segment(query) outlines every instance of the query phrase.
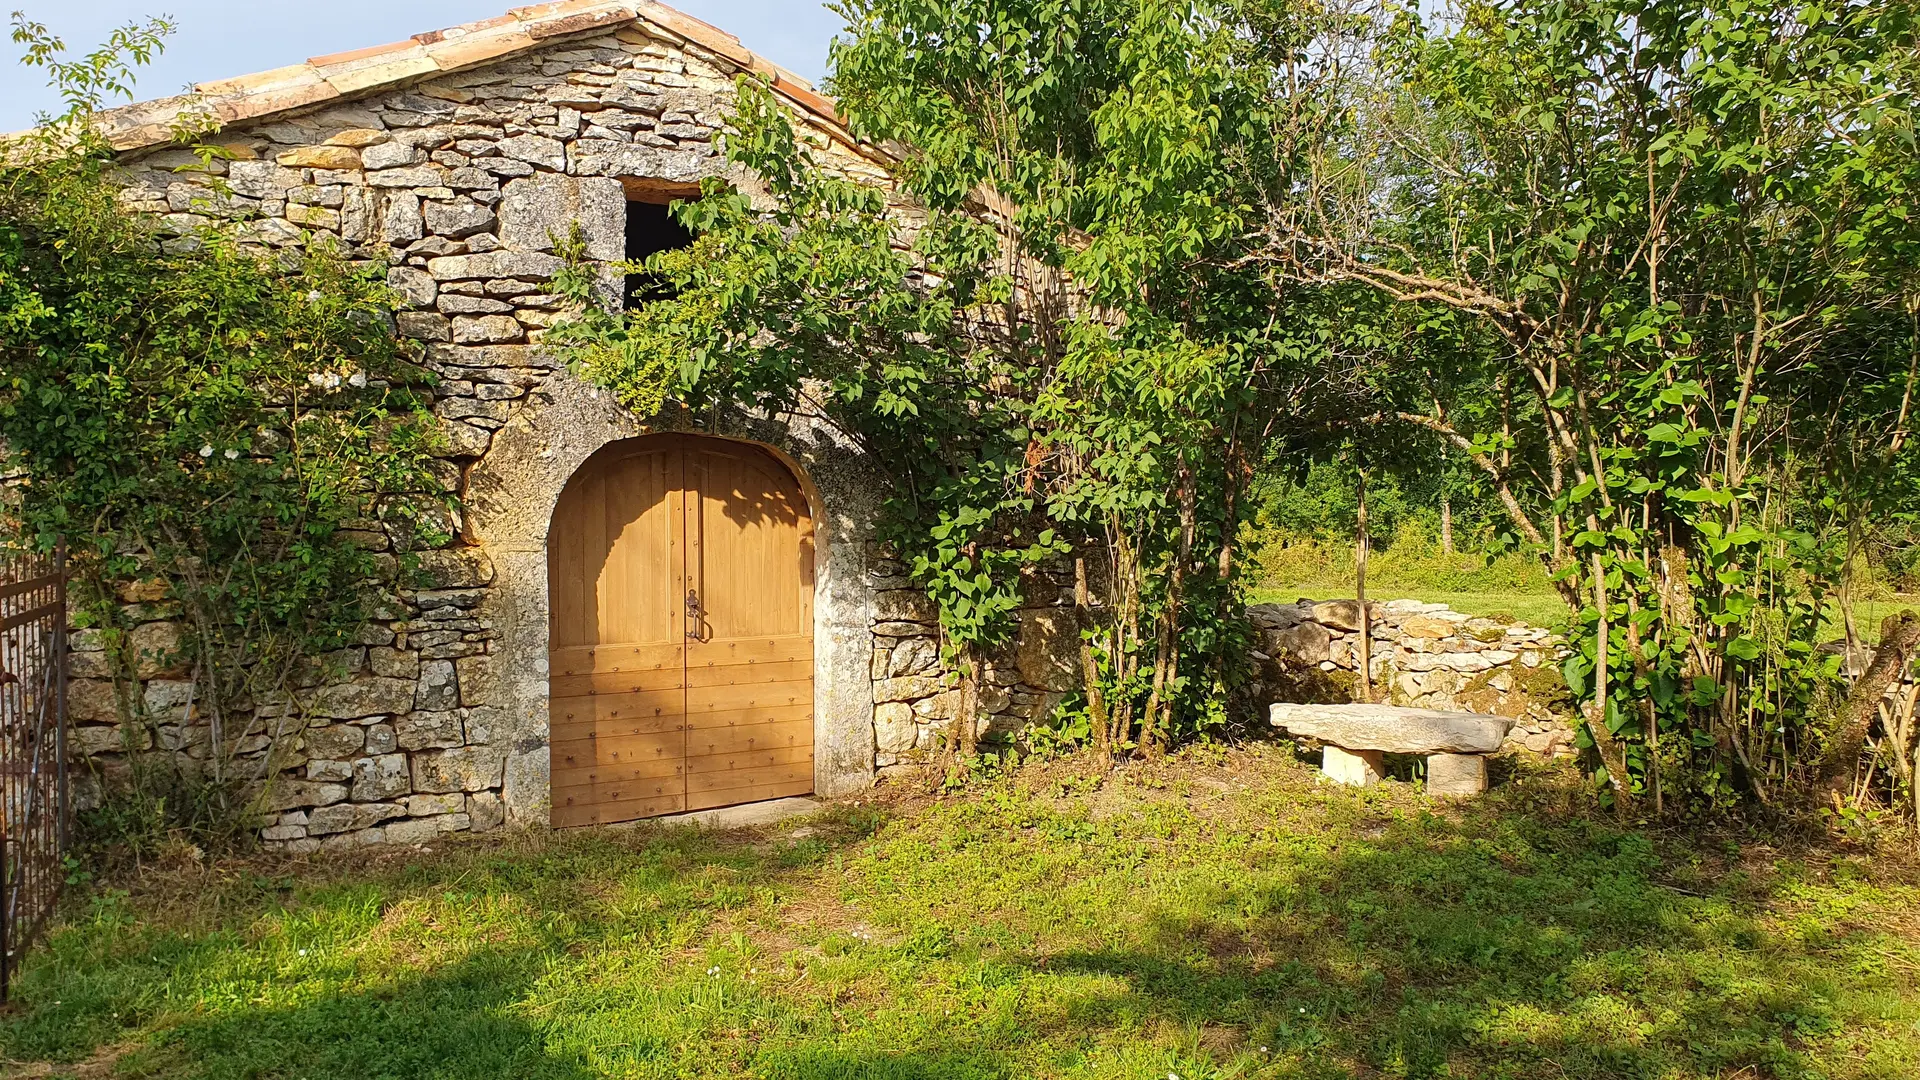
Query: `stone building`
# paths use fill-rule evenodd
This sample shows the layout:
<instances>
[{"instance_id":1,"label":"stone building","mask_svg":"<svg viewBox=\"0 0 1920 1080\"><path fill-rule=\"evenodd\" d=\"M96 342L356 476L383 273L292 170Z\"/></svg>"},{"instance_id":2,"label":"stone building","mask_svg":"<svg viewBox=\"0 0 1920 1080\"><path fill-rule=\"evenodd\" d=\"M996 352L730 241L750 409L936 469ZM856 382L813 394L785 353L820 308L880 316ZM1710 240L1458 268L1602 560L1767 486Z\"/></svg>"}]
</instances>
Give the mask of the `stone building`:
<instances>
[{"instance_id":1,"label":"stone building","mask_svg":"<svg viewBox=\"0 0 1920 1080\"><path fill-rule=\"evenodd\" d=\"M755 195L756 178L733 172L714 144L741 72L765 78L821 164L886 187L888 158L847 133L829 100L712 27L648 0L568 0L263 73L199 85L192 94L113 110L104 123L124 165L125 203L182 243L213 223L271 250L332 238L358 259L382 261L405 303L395 321L439 378L435 408L448 440L444 474L461 498L458 545L426 556L432 587L403 591L353 648L331 659L347 677L253 716L249 751L289 724L301 733L268 790L265 841L293 852L419 840L445 832L614 821L807 792L833 796L870 785L878 772L934 753L959 698L941 667L932 610L904 572L871 542L871 522L884 479L843 434L812 415L633 416L553 360L538 343L556 317L554 236L581 222L592 259L612 261L685 242L665 208L713 176ZM1018 649L990 664L981 724L1009 730L1049 711L1072 681L1061 647L1073 638L1068 589L1039 580ZM143 703L163 748L198 754L190 686L167 646L176 633L157 606L141 631ZM75 654L75 744L104 773L127 748L99 652ZM205 171L170 139L177 121L196 112L217 118L232 159Z\"/></svg>"}]
</instances>

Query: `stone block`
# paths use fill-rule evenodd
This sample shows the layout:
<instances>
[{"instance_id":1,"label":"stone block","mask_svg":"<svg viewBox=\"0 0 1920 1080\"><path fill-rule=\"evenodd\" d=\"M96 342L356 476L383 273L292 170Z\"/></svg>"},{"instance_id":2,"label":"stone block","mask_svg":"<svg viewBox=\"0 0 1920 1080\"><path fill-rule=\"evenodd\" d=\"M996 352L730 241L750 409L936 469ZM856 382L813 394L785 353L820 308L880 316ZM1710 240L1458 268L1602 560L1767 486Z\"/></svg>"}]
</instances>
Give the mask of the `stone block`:
<instances>
[{"instance_id":1,"label":"stone block","mask_svg":"<svg viewBox=\"0 0 1920 1080\"><path fill-rule=\"evenodd\" d=\"M329 146L323 145L299 148L276 155L276 163L283 168L312 168L336 170L357 170L363 166L360 152L349 146Z\"/></svg>"},{"instance_id":2,"label":"stone block","mask_svg":"<svg viewBox=\"0 0 1920 1080\"><path fill-rule=\"evenodd\" d=\"M366 726L365 751L369 756L375 756L391 754L398 748L396 731L391 723L380 723Z\"/></svg>"},{"instance_id":3,"label":"stone block","mask_svg":"<svg viewBox=\"0 0 1920 1080\"><path fill-rule=\"evenodd\" d=\"M76 722L115 723L119 720L119 715L113 683L106 679L86 679L76 678L70 680L68 686L68 706L70 718Z\"/></svg>"},{"instance_id":4,"label":"stone block","mask_svg":"<svg viewBox=\"0 0 1920 1080\"><path fill-rule=\"evenodd\" d=\"M420 668L420 660L417 653L390 647L375 647L369 650L369 663L374 673L378 676L418 680Z\"/></svg>"},{"instance_id":5,"label":"stone block","mask_svg":"<svg viewBox=\"0 0 1920 1080\"><path fill-rule=\"evenodd\" d=\"M309 728L303 735L304 748L314 757L347 760L359 754L365 743L366 728L348 724L335 724Z\"/></svg>"},{"instance_id":6,"label":"stone block","mask_svg":"<svg viewBox=\"0 0 1920 1080\"><path fill-rule=\"evenodd\" d=\"M946 689L946 679L936 676L911 676L883 680L872 684L876 703L908 702L932 696Z\"/></svg>"},{"instance_id":7,"label":"stone block","mask_svg":"<svg viewBox=\"0 0 1920 1080\"><path fill-rule=\"evenodd\" d=\"M360 801L369 801L395 798L406 794L413 789L406 755L397 753L359 759L354 762L353 798Z\"/></svg>"},{"instance_id":8,"label":"stone block","mask_svg":"<svg viewBox=\"0 0 1920 1080\"><path fill-rule=\"evenodd\" d=\"M1266 652L1275 658L1302 665L1316 665L1331 658L1330 651L1332 636L1324 625L1311 621L1302 621L1286 628L1262 632L1262 641Z\"/></svg>"},{"instance_id":9,"label":"stone block","mask_svg":"<svg viewBox=\"0 0 1920 1080\"><path fill-rule=\"evenodd\" d=\"M360 156L363 166L369 170L382 170L414 165L422 161L425 155L414 146L402 142L389 141L368 147L361 151Z\"/></svg>"},{"instance_id":10,"label":"stone block","mask_svg":"<svg viewBox=\"0 0 1920 1080\"><path fill-rule=\"evenodd\" d=\"M366 182L369 186L395 188L429 188L443 186L444 170L433 166L414 166L381 170L366 174Z\"/></svg>"},{"instance_id":11,"label":"stone block","mask_svg":"<svg viewBox=\"0 0 1920 1080\"><path fill-rule=\"evenodd\" d=\"M458 707L458 686L456 670L453 663L447 660L423 661L418 678L414 707L417 710L449 710Z\"/></svg>"},{"instance_id":12,"label":"stone block","mask_svg":"<svg viewBox=\"0 0 1920 1080\"><path fill-rule=\"evenodd\" d=\"M487 315L474 317L461 316L453 319L452 338L456 344L516 343L524 337L524 329L516 319L503 315Z\"/></svg>"},{"instance_id":13,"label":"stone block","mask_svg":"<svg viewBox=\"0 0 1920 1080\"><path fill-rule=\"evenodd\" d=\"M268 812L310 807L322 807L340 802L348 798L348 787L339 783L303 780L281 777L270 782L260 807Z\"/></svg>"},{"instance_id":14,"label":"stone block","mask_svg":"<svg viewBox=\"0 0 1920 1080\"><path fill-rule=\"evenodd\" d=\"M436 309L444 314L451 315L492 314L509 313L513 311L513 306L505 302L481 297L457 295L442 295L436 303Z\"/></svg>"},{"instance_id":15,"label":"stone block","mask_svg":"<svg viewBox=\"0 0 1920 1080\"><path fill-rule=\"evenodd\" d=\"M425 218L428 231L434 234L459 239L492 229L497 221L494 212L470 201L462 200L453 202L435 201L425 203Z\"/></svg>"},{"instance_id":16,"label":"stone block","mask_svg":"<svg viewBox=\"0 0 1920 1080\"><path fill-rule=\"evenodd\" d=\"M460 706L467 708L485 706L495 693L494 671L491 656L477 655L456 660L457 694Z\"/></svg>"},{"instance_id":17,"label":"stone block","mask_svg":"<svg viewBox=\"0 0 1920 1080\"><path fill-rule=\"evenodd\" d=\"M471 823L470 827L472 831L486 831L500 826L505 821L505 808L501 795L491 792L480 792L467 795L467 813Z\"/></svg>"},{"instance_id":18,"label":"stone block","mask_svg":"<svg viewBox=\"0 0 1920 1080\"><path fill-rule=\"evenodd\" d=\"M509 181L503 189L500 205L500 238L508 251L551 253L557 240L566 240L575 221L581 224L590 260L612 261L624 258L626 203L624 189L618 180L607 177L582 178L558 175L543 175Z\"/></svg>"},{"instance_id":19,"label":"stone block","mask_svg":"<svg viewBox=\"0 0 1920 1080\"><path fill-rule=\"evenodd\" d=\"M1375 704L1325 705L1274 704L1270 708L1270 723L1293 734L1353 750L1372 750L1410 754L1456 753L1487 753L1498 749L1513 725L1512 719L1473 713L1453 712Z\"/></svg>"},{"instance_id":20,"label":"stone block","mask_svg":"<svg viewBox=\"0 0 1920 1080\"><path fill-rule=\"evenodd\" d=\"M137 676L142 679L177 678L188 674L189 662L183 643L181 627L176 623L160 621L144 623L134 628L128 635L127 646L130 655L135 658Z\"/></svg>"},{"instance_id":21,"label":"stone block","mask_svg":"<svg viewBox=\"0 0 1920 1080\"><path fill-rule=\"evenodd\" d=\"M1438 796L1460 796L1480 794L1487 789L1487 763L1484 754L1433 754L1426 758L1427 770L1426 789L1428 794Z\"/></svg>"},{"instance_id":22,"label":"stone block","mask_svg":"<svg viewBox=\"0 0 1920 1080\"><path fill-rule=\"evenodd\" d=\"M412 709L416 686L414 681L394 678L373 677L369 679L319 688L310 694L306 703L308 713L315 717L330 719L354 719L384 714L389 715L404 713Z\"/></svg>"},{"instance_id":23,"label":"stone block","mask_svg":"<svg viewBox=\"0 0 1920 1080\"><path fill-rule=\"evenodd\" d=\"M1076 658L1080 639L1076 614L1071 608L1048 608L1021 612L1021 625L1015 657L1021 680L1025 685L1056 692L1067 692L1076 685Z\"/></svg>"},{"instance_id":24,"label":"stone block","mask_svg":"<svg viewBox=\"0 0 1920 1080\"><path fill-rule=\"evenodd\" d=\"M340 132L325 140L326 145L350 147L360 149L390 142L391 136L385 131L373 128L352 128Z\"/></svg>"},{"instance_id":25,"label":"stone block","mask_svg":"<svg viewBox=\"0 0 1920 1080\"><path fill-rule=\"evenodd\" d=\"M394 267L388 270L387 279L388 285L402 295L409 303L421 308L431 307L435 302L438 292L438 285L430 274L414 267Z\"/></svg>"},{"instance_id":26,"label":"stone block","mask_svg":"<svg viewBox=\"0 0 1920 1080\"><path fill-rule=\"evenodd\" d=\"M923 721L944 721L953 719L959 715L961 708L961 690L950 690L918 701L913 706L914 714Z\"/></svg>"},{"instance_id":27,"label":"stone block","mask_svg":"<svg viewBox=\"0 0 1920 1080\"><path fill-rule=\"evenodd\" d=\"M460 792L451 793L411 795L402 801L410 817L426 817L463 812L468 797Z\"/></svg>"},{"instance_id":28,"label":"stone block","mask_svg":"<svg viewBox=\"0 0 1920 1080\"><path fill-rule=\"evenodd\" d=\"M237 194L254 198L283 197L287 191L305 182L305 176L299 170L282 167L275 163L264 161L231 162L227 184Z\"/></svg>"},{"instance_id":29,"label":"stone block","mask_svg":"<svg viewBox=\"0 0 1920 1080\"><path fill-rule=\"evenodd\" d=\"M394 727L397 743L402 750L444 749L461 746L466 742L459 713L450 711L417 712L396 718ZM447 661L432 661L426 666Z\"/></svg>"},{"instance_id":30,"label":"stone block","mask_svg":"<svg viewBox=\"0 0 1920 1080\"><path fill-rule=\"evenodd\" d=\"M471 825L471 820L465 812L396 821L385 826L386 843L398 845L424 843L446 833L467 830Z\"/></svg>"},{"instance_id":31,"label":"stone block","mask_svg":"<svg viewBox=\"0 0 1920 1080\"><path fill-rule=\"evenodd\" d=\"M1312 620L1330 628L1351 632L1359 631L1361 624L1360 604L1354 600L1336 600L1316 603L1312 606Z\"/></svg>"},{"instance_id":32,"label":"stone block","mask_svg":"<svg viewBox=\"0 0 1920 1080\"><path fill-rule=\"evenodd\" d=\"M382 845L386 842L384 831L376 827L352 832L335 834L322 838L310 838L305 841L296 841L289 845L303 843L318 844L317 850L321 852L341 852Z\"/></svg>"},{"instance_id":33,"label":"stone block","mask_svg":"<svg viewBox=\"0 0 1920 1080\"><path fill-rule=\"evenodd\" d=\"M1382 752L1375 750L1362 750L1352 751L1329 744L1323 747L1323 773L1336 782L1351 786L1367 786L1378 783L1383 775Z\"/></svg>"},{"instance_id":34,"label":"stone block","mask_svg":"<svg viewBox=\"0 0 1920 1080\"><path fill-rule=\"evenodd\" d=\"M424 222L419 199L411 193L396 193L388 198L382 220L382 236L389 243L402 243L421 239L424 235Z\"/></svg>"},{"instance_id":35,"label":"stone block","mask_svg":"<svg viewBox=\"0 0 1920 1080\"><path fill-rule=\"evenodd\" d=\"M889 702L875 707L874 718L877 745L880 751L888 753L901 753L913 748L918 726L913 709L910 705L900 702Z\"/></svg>"},{"instance_id":36,"label":"stone block","mask_svg":"<svg viewBox=\"0 0 1920 1080\"><path fill-rule=\"evenodd\" d=\"M341 218L338 211L320 207L294 204L288 206L285 212L286 219L292 223L306 228L330 231L336 231L340 228Z\"/></svg>"},{"instance_id":37,"label":"stone block","mask_svg":"<svg viewBox=\"0 0 1920 1080\"><path fill-rule=\"evenodd\" d=\"M337 760L313 759L307 762L305 773L308 780L343 783L352 781L354 769L351 762Z\"/></svg>"},{"instance_id":38,"label":"stone block","mask_svg":"<svg viewBox=\"0 0 1920 1080\"><path fill-rule=\"evenodd\" d=\"M187 715L196 695L196 684L189 680L156 679L145 683L142 690L143 705L148 719L159 722L184 722L193 718Z\"/></svg>"},{"instance_id":39,"label":"stone block","mask_svg":"<svg viewBox=\"0 0 1920 1080\"><path fill-rule=\"evenodd\" d=\"M505 770L506 751L500 748L486 747L466 747L420 753L413 756L413 775L415 791L431 793L463 791L469 792L500 788Z\"/></svg>"},{"instance_id":40,"label":"stone block","mask_svg":"<svg viewBox=\"0 0 1920 1080\"><path fill-rule=\"evenodd\" d=\"M438 589L464 589L479 588L493 582L495 571L492 561L481 548L451 548L420 552L419 557L420 587Z\"/></svg>"},{"instance_id":41,"label":"stone block","mask_svg":"<svg viewBox=\"0 0 1920 1080\"><path fill-rule=\"evenodd\" d=\"M929 674L939 666L939 651L937 646L930 638L905 639L891 651L883 677L890 678Z\"/></svg>"},{"instance_id":42,"label":"stone block","mask_svg":"<svg viewBox=\"0 0 1920 1080\"><path fill-rule=\"evenodd\" d=\"M558 140L537 135L522 135L502 140L496 144L500 155L505 159L519 161L555 172L563 172L567 165L566 146Z\"/></svg>"}]
</instances>

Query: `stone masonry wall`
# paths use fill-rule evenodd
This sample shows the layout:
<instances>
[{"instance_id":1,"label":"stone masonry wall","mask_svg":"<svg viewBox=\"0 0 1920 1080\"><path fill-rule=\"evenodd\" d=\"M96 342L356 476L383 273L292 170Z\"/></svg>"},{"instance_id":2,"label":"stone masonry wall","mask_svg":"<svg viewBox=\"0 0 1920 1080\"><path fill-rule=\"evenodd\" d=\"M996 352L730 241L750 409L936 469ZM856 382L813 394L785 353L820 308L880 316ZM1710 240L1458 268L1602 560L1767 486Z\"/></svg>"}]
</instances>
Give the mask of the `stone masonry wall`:
<instances>
[{"instance_id":1,"label":"stone masonry wall","mask_svg":"<svg viewBox=\"0 0 1920 1080\"><path fill-rule=\"evenodd\" d=\"M875 600L872 665L878 767L881 775L926 763L941 752L961 703L956 679L942 665L936 609L923 590L912 583L905 565L876 548L869 569ZM1012 645L986 658L976 733L982 739L1012 737L1036 720L1045 720L1078 681L1073 666L1078 640L1070 573L1057 571L1037 573L1028 583L1025 606L1018 613L1020 629Z\"/></svg>"},{"instance_id":2,"label":"stone masonry wall","mask_svg":"<svg viewBox=\"0 0 1920 1080\"><path fill-rule=\"evenodd\" d=\"M721 176L752 196L762 191L755 178L731 171L714 145L742 64L638 23L556 41L497 63L229 129L217 136L234 157L202 172L191 153L170 148L123 159L124 207L151 216L166 247L190 252L202 227L223 226L268 250L331 240L356 260L383 262L404 302L394 329L419 344L422 362L439 377L434 407L449 445L439 473L460 497L517 498L494 464L501 442L567 396L601 398L538 349L541 332L559 317L548 283L561 264L552 239L580 221L593 259L622 259L627 196L682 192L705 177ZM465 546L426 554L427 585L394 590L355 644L327 658L293 702L264 700L250 715L226 718L247 769L258 769L275 732L290 752L272 763L262 838L273 848L298 853L423 840L441 833L545 821L546 713L526 706L528 678L543 695L546 655L501 655L502 619L544 626L544 594L499 596L495 563L517 552L487 551L458 514L448 524ZM140 683L134 690L151 724L122 732L99 641L77 634L71 698L84 801L126 767L126 751L153 747L206 761L206 723L177 652L178 626L158 596L123 596L135 619ZM876 681L923 678L927 635L890 570L873 581L895 613L874 630L911 626L872 665ZM885 186L886 171L805 114L795 124L823 165ZM357 539L397 561L391 538L372 522ZM1032 692L1009 687L1004 711L1032 707ZM911 706L919 718L946 708L935 693ZM545 581L515 560L516 581ZM621 420L628 435L648 430L642 418ZM887 757L905 749L889 727Z\"/></svg>"},{"instance_id":3,"label":"stone masonry wall","mask_svg":"<svg viewBox=\"0 0 1920 1080\"><path fill-rule=\"evenodd\" d=\"M1370 604L1370 669L1375 700L1393 704L1500 715L1516 719L1506 747L1554 757L1574 752L1567 689L1557 667L1565 652L1562 640L1544 629L1509 620L1470 616L1441 605L1400 600ZM1330 704L1356 701L1360 605L1351 600L1249 606L1248 615L1256 633L1254 703L1262 710L1273 702Z\"/></svg>"}]
</instances>

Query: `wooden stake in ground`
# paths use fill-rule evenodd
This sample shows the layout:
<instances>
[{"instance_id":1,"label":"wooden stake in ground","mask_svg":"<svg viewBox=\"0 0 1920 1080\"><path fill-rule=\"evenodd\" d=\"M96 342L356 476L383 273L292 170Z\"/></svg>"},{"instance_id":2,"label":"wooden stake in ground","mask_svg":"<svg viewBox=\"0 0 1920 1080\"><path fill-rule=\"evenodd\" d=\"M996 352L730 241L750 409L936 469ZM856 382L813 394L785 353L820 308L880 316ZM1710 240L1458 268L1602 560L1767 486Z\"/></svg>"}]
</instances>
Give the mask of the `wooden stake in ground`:
<instances>
[{"instance_id":1,"label":"wooden stake in ground","mask_svg":"<svg viewBox=\"0 0 1920 1080\"><path fill-rule=\"evenodd\" d=\"M1450 496L1447 492L1443 491L1440 497L1441 535L1441 549L1443 554L1449 555L1454 554L1453 525Z\"/></svg>"},{"instance_id":2,"label":"wooden stake in ground","mask_svg":"<svg viewBox=\"0 0 1920 1080\"><path fill-rule=\"evenodd\" d=\"M1356 600L1358 611L1358 677L1356 688L1361 703L1372 703L1370 670L1370 616L1366 596L1366 577L1369 543L1367 509L1366 475L1363 470L1359 475L1356 538Z\"/></svg>"}]
</instances>

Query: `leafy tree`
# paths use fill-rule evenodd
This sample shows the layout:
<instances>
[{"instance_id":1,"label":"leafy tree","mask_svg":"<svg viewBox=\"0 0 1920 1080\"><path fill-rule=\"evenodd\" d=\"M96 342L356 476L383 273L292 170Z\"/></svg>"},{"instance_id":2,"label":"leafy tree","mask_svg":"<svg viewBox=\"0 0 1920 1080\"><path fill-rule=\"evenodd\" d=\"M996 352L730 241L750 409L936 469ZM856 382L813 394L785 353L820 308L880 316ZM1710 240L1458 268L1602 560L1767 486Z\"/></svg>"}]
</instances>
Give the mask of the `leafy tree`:
<instances>
[{"instance_id":1,"label":"leafy tree","mask_svg":"<svg viewBox=\"0 0 1920 1080\"><path fill-rule=\"evenodd\" d=\"M1566 665L1569 684L1594 705L1587 725L1613 798L1777 796L1848 755L1814 723L1838 661L1815 648L1840 560L1834 524L1861 517L1873 496L1837 449L1903 444L1913 378L1915 282L1913 107L1920 64L1910 3L1752 5L1704 0L1467 0L1430 26L1411 11L1371 10L1372 21L1286 22L1284 4L1242 3L1246 63L1289 75L1272 107L1292 109L1275 129L1310 152L1246 176L1264 204L1257 258L1282 281L1364 286L1405 305L1449 309L1478 323L1485 346L1461 353L1446 379L1397 411L1471 457L1501 497L1516 532L1545 555L1578 615L1579 655ZM1525 398L1496 418L1492 404Z\"/></svg>"},{"instance_id":2,"label":"leafy tree","mask_svg":"<svg viewBox=\"0 0 1920 1080\"><path fill-rule=\"evenodd\" d=\"M1072 564L1083 628L1083 703L1088 732L1102 747L1157 746L1218 717L1234 605L1235 540L1249 504L1243 494L1277 400L1314 365L1322 338L1278 317L1285 305L1250 272L1226 267L1223 247L1241 228L1221 150L1240 109L1211 24L1193 7L1154 0L1060 0L1044 3L853 0L841 8L852 34L836 46L834 88L858 135L899 150L900 198L831 175L807 152L764 90L744 80L725 150L766 183L763 203L710 183L704 198L677 211L700 237L691 250L650 260L677 295L625 316L584 311L568 334L590 374L642 409L669 395L693 405L805 410L827 418L886 465L893 484L883 527L934 600L969 702L986 657L1014 631L1013 616L1048 566ZM957 720L951 746L973 749L972 705ZM678 372L659 372L647 357L684 357ZM572 295L587 303L586 276L575 276Z\"/></svg>"}]
</instances>

